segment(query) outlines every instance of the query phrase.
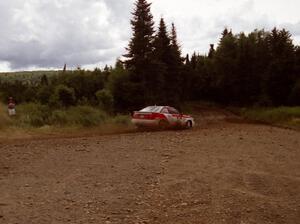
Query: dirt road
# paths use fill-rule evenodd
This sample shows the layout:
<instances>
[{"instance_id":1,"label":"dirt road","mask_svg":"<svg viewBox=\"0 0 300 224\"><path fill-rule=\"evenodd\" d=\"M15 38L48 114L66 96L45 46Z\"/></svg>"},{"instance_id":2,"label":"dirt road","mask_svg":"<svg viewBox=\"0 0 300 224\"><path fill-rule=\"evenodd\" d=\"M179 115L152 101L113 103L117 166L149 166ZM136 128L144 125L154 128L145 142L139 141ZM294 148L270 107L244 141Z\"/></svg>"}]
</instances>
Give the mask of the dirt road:
<instances>
[{"instance_id":1,"label":"dirt road","mask_svg":"<svg viewBox=\"0 0 300 224\"><path fill-rule=\"evenodd\" d=\"M198 126L193 130L137 133L79 138L36 140L24 140L0 144L0 223L19 224L102 223L106 224L123 223L157 223L182 224L195 223L199 224L218 223L242 224L255 223L300 223L300 132L261 125L238 122L227 114L219 111L214 113L205 111L199 115Z\"/></svg>"}]
</instances>

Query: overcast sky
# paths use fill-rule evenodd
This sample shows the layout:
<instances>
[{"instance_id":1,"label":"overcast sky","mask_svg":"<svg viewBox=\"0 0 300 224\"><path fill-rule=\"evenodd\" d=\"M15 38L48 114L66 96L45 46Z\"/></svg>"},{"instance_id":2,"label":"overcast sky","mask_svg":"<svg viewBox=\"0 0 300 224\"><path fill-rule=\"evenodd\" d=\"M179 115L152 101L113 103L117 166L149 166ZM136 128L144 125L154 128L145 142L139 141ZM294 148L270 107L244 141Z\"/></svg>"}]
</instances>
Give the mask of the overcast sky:
<instances>
[{"instance_id":1,"label":"overcast sky","mask_svg":"<svg viewBox=\"0 0 300 224\"><path fill-rule=\"evenodd\" d=\"M125 49L131 36L130 19L134 0L0 0L0 71L7 71L62 68L65 62L69 68L79 66L90 69L103 66L106 64L113 65L116 58L125 53ZM237 33L242 31L249 32L257 28L271 29L275 26L288 29L292 33L295 44L300 44L300 0L162 0L152 0L152 12L157 22L162 15L170 26L173 21L177 28L179 40L184 54L194 51L205 54L209 48L210 43L217 44L224 27L232 28L233 32Z\"/></svg>"}]
</instances>

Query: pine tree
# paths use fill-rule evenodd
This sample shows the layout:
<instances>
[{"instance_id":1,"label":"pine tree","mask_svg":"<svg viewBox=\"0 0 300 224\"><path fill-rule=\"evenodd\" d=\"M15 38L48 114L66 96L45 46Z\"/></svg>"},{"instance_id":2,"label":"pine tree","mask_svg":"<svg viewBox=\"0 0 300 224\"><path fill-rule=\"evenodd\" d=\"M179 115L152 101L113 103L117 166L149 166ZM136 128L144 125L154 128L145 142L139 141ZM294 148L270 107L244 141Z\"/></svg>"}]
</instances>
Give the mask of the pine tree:
<instances>
[{"instance_id":1,"label":"pine tree","mask_svg":"<svg viewBox=\"0 0 300 224\"><path fill-rule=\"evenodd\" d=\"M189 54L187 54L184 61L185 61L185 65L190 65L190 63Z\"/></svg>"},{"instance_id":2,"label":"pine tree","mask_svg":"<svg viewBox=\"0 0 300 224\"><path fill-rule=\"evenodd\" d=\"M218 95L219 99L222 103L226 103L233 102L237 95L235 89L235 83L237 79L237 38L233 35L231 31L229 33L226 28L222 33L222 37L220 41L219 45L215 54L216 72L217 73L216 82L218 91Z\"/></svg>"},{"instance_id":3,"label":"pine tree","mask_svg":"<svg viewBox=\"0 0 300 224\"><path fill-rule=\"evenodd\" d=\"M196 52L194 52L191 58L191 66L193 70L195 70L197 65L197 57Z\"/></svg>"},{"instance_id":4,"label":"pine tree","mask_svg":"<svg viewBox=\"0 0 300 224\"><path fill-rule=\"evenodd\" d=\"M133 32L133 36L130 41L128 48L127 49L128 53L124 56L128 58L125 62L127 68L132 71L133 70L136 75L141 72L142 74L145 67L144 67L147 62L151 59L153 51L154 29L154 24L153 17L150 10L151 4L144 0L137 0L135 4L136 8L133 13L133 18L131 22Z\"/></svg>"},{"instance_id":5,"label":"pine tree","mask_svg":"<svg viewBox=\"0 0 300 224\"><path fill-rule=\"evenodd\" d=\"M125 65L129 72L129 79L132 87L129 94L133 99L134 105L128 105L128 107L134 107L132 106L140 107L152 102L154 91L153 93L152 74L154 74L153 69L155 69L153 55L154 26L153 17L150 10L151 4L144 0L137 0L135 4L136 7L133 13L133 18L131 22L133 32L133 36L130 41L129 45L127 49L128 53L124 56L128 58L125 62Z\"/></svg>"},{"instance_id":6,"label":"pine tree","mask_svg":"<svg viewBox=\"0 0 300 224\"><path fill-rule=\"evenodd\" d=\"M155 48L154 53L156 61L163 66L162 69L164 81L164 92L165 100L167 104L178 105L180 100L180 89L182 89L180 77L182 62L180 49L178 45L177 38L176 30L174 24L172 24L172 29L169 36L166 25L163 18L161 18L159 27L154 43Z\"/></svg>"},{"instance_id":7,"label":"pine tree","mask_svg":"<svg viewBox=\"0 0 300 224\"><path fill-rule=\"evenodd\" d=\"M213 58L215 52L214 45L215 44L210 44L210 49L208 54L208 58L211 58L209 59Z\"/></svg>"},{"instance_id":8,"label":"pine tree","mask_svg":"<svg viewBox=\"0 0 300 224\"><path fill-rule=\"evenodd\" d=\"M182 58L181 57L181 51L180 46L178 42L176 27L175 26L173 22L172 24L171 35L170 39L171 37L171 48L173 55L174 58L178 65L181 66L183 62Z\"/></svg>"},{"instance_id":9,"label":"pine tree","mask_svg":"<svg viewBox=\"0 0 300 224\"><path fill-rule=\"evenodd\" d=\"M184 86L182 84L186 82L186 78L183 71L184 69L184 60L181 55L181 49L180 45L178 41L177 32L174 23L172 23L170 36L171 44L171 50L170 71L170 78L172 81L174 86L170 94L174 93L172 94L176 97L174 97L174 104L179 104L179 101L181 101L185 99L183 92Z\"/></svg>"},{"instance_id":10,"label":"pine tree","mask_svg":"<svg viewBox=\"0 0 300 224\"><path fill-rule=\"evenodd\" d=\"M163 63L164 63L167 67L171 59L170 57L171 55L171 47L170 43L171 41L169 36L168 35L166 25L163 18L161 18L160 23L157 34L155 37L154 44L154 55L155 59Z\"/></svg>"},{"instance_id":11,"label":"pine tree","mask_svg":"<svg viewBox=\"0 0 300 224\"><path fill-rule=\"evenodd\" d=\"M273 104L277 106L286 104L291 90L295 82L294 72L295 52L290 33L284 29L280 30L274 28L268 36L267 39L268 45L268 49L270 53L271 61L268 70L268 74L266 82L267 87L267 91L272 100Z\"/></svg>"},{"instance_id":12,"label":"pine tree","mask_svg":"<svg viewBox=\"0 0 300 224\"><path fill-rule=\"evenodd\" d=\"M42 87L43 85L48 86L49 84L49 82L47 76L44 74L41 78L41 83Z\"/></svg>"},{"instance_id":13,"label":"pine tree","mask_svg":"<svg viewBox=\"0 0 300 224\"><path fill-rule=\"evenodd\" d=\"M67 68L67 66L65 62L63 69L63 73L65 73Z\"/></svg>"}]
</instances>

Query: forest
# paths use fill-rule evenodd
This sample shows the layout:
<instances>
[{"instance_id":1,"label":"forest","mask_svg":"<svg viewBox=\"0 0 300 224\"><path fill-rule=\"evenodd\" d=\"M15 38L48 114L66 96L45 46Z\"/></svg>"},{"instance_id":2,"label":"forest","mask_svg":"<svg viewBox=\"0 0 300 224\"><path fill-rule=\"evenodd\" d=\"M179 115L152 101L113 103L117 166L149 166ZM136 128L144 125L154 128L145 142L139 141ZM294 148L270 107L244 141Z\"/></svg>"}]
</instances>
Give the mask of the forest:
<instances>
[{"instance_id":1,"label":"forest","mask_svg":"<svg viewBox=\"0 0 300 224\"><path fill-rule=\"evenodd\" d=\"M208 46L208 54L202 55L196 52L189 55L182 55L182 45L178 39L175 24L166 24L164 18L160 19L157 30L151 10L151 4L144 0L137 0L131 21L132 31L132 36L126 50L126 54L120 56L113 67L107 66L103 69L96 68L92 71L82 69L70 70L64 69L50 76L46 74L41 74L38 79L28 80L9 79L0 74L0 96L2 102L7 102L8 97L12 96L18 104L31 103L50 111L83 105L99 108L109 114L128 113L147 105L172 105L180 108L185 102L194 101L208 101L227 106L245 107L264 107L295 106L300 105L300 47L293 44L293 38L288 30L275 28L271 30L257 29L249 33L235 33L229 28L220 31L221 37L218 41L217 46L212 45Z\"/></svg>"}]
</instances>

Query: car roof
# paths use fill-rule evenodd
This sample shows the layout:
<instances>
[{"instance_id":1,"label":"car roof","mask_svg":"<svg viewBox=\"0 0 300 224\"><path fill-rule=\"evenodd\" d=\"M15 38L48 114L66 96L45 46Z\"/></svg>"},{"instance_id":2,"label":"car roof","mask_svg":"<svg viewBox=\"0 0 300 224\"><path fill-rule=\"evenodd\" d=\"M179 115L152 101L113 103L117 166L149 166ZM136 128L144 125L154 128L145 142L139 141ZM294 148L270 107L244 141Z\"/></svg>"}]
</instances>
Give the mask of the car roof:
<instances>
[{"instance_id":1,"label":"car roof","mask_svg":"<svg viewBox=\"0 0 300 224\"><path fill-rule=\"evenodd\" d=\"M169 106L159 106L155 105L153 106L148 106L144 108L141 110L139 111L142 112L161 112L163 108L172 108L176 109L176 108Z\"/></svg>"},{"instance_id":2,"label":"car roof","mask_svg":"<svg viewBox=\"0 0 300 224\"><path fill-rule=\"evenodd\" d=\"M150 106L146 107L139 111L142 112L160 112L163 108L165 106Z\"/></svg>"}]
</instances>

